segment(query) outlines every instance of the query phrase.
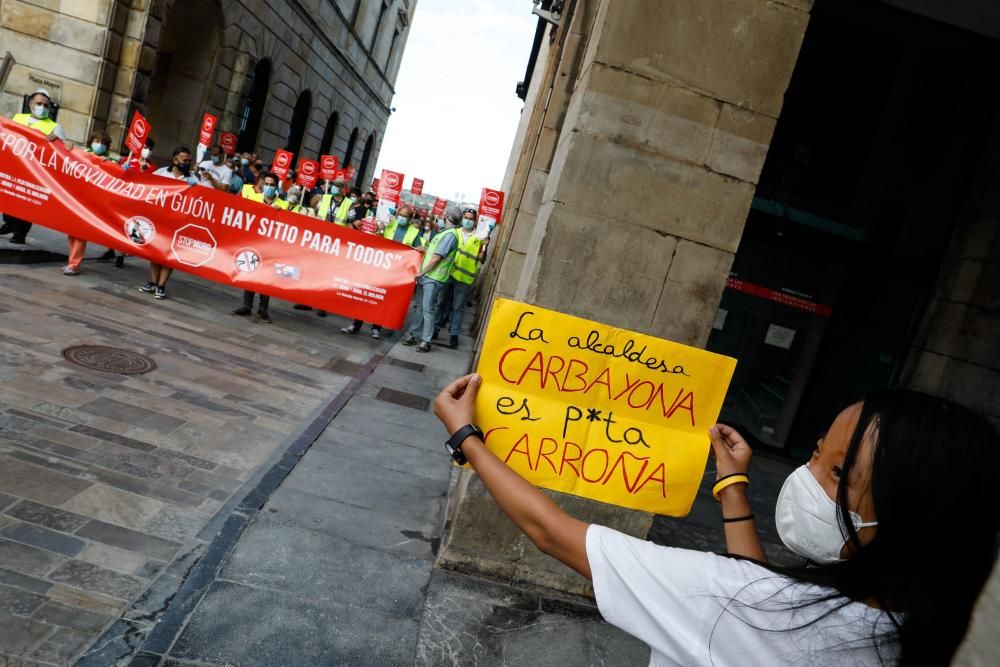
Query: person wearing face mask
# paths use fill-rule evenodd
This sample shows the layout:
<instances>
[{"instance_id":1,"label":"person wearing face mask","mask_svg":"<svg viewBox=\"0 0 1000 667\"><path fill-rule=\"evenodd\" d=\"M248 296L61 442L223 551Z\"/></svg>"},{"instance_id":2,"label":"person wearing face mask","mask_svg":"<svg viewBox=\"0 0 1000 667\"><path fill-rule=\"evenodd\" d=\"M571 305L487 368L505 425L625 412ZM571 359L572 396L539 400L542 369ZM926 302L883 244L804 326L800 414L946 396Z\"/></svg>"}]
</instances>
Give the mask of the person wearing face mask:
<instances>
[{"instance_id":1,"label":"person wearing face mask","mask_svg":"<svg viewBox=\"0 0 1000 667\"><path fill-rule=\"evenodd\" d=\"M901 388L873 392L838 414L807 464L788 477L779 496L775 517L781 541L809 562L802 566L781 567L770 564L757 535L747 491L752 451L733 428L717 424L708 431L718 475L712 492L720 502L728 555L661 546L576 519L498 459L483 443L481 434L464 427L475 422L475 401L482 379L472 374L455 381L435 399L435 412L450 435L449 450L458 462L468 461L498 505L537 547L592 581L598 608L607 621L650 645L650 665L770 666L775 665L948 665L968 626L973 608L994 564L1000 515L996 507L995 471L1000 463L1000 437L984 417L948 400Z\"/></svg>"},{"instance_id":2,"label":"person wearing face mask","mask_svg":"<svg viewBox=\"0 0 1000 667\"><path fill-rule=\"evenodd\" d=\"M12 118L14 122L29 127L42 133L50 142L58 139L63 141L68 151L72 146L68 142L62 126L49 116L52 106L51 98L45 89L37 89L28 100L28 113L15 114ZM33 223L19 218L4 213L4 223L0 229L0 235L11 234L10 242L16 244L26 244L26 237Z\"/></svg>"},{"instance_id":3,"label":"person wearing face mask","mask_svg":"<svg viewBox=\"0 0 1000 667\"><path fill-rule=\"evenodd\" d=\"M74 276L80 274L80 268L87 246L87 240L68 235L67 239L69 248L67 265L62 270L63 275ZM110 137L104 131L96 131L91 133L85 152L99 159L104 160L110 159L109 155ZM115 258L115 250L108 249L97 261L109 261Z\"/></svg>"},{"instance_id":4,"label":"person wearing face mask","mask_svg":"<svg viewBox=\"0 0 1000 667\"><path fill-rule=\"evenodd\" d=\"M479 264L484 260L489 239L480 239L475 232L477 213L476 209L468 208L463 211L454 264L449 280L441 292L437 306L437 320L435 330L435 339L439 329L450 322L449 348L456 349L459 343L459 337L466 304L478 271Z\"/></svg>"},{"instance_id":5,"label":"person wearing face mask","mask_svg":"<svg viewBox=\"0 0 1000 667\"><path fill-rule=\"evenodd\" d=\"M229 190L233 172L225 163L225 158L220 145L212 145L207 154L207 159L202 161L198 166L198 172L202 184L217 190L225 192Z\"/></svg>"},{"instance_id":6,"label":"person wearing face mask","mask_svg":"<svg viewBox=\"0 0 1000 667\"><path fill-rule=\"evenodd\" d=\"M328 192L322 196L320 205L317 211L317 217L323 220L330 220L343 226L347 226L348 215L352 202L346 195L346 184L344 180L338 179L328 184Z\"/></svg>"},{"instance_id":7,"label":"person wearing face mask","mask_svg":"<svg viewBox=\"0 0 1000 667\"><path fill-rule=\"evenodd\" d=\"M192 162L192 152L186 147L181 146L173 150L170 164L154 171L152 175L177 180L182 180L193 186L199 181L191 172ZM145 285L138 288L140 292L153 294L155 299L162 300L168 298L165 289L167 283L174 269L163 266L150 262L150 281Z\"/></svg>"},{"instance_id":8,"label":"person wearing face mask","mask_svg":"<svg viewBox=\"0 0 1000 667\"><path fill-rule=\"evenodd\" d=\"M288 209L288 203L278 197L278 176L271 171L262 171L259 176L258 181L260 192L252 192L248 195L244 193L244 197L270 207L286 210ZM232 314L239 316L247 316L252 315L255 293L244 289L243 296L243 306L233 310ZM268 324L272 323L269 313L269 295L260 294L258 312L258 317L261 322Z\"/></svg>"},{"instance_id":9,"label":"person wearing face mask","mask_svg":"<svg viewBox=\"0 0 1000 667\"><path fill-rule=\"evenodd\" d=\"M244 183L253 183L256 179L256 175L251 167L252 163L251 155L246 152L239 155L237 171Z\"/></svg>"},{"instance_id":10,"label":"person wearing face mask","mask_svg":"<svg viewBox=\"0 0 1000 667\"><path fill-rule=\"evenodd\" d=\"M302 187L298 185L292 185L285 197L285 201L290 212L313 217L315 214L314 210L309 207L309 202L304 200Z\"/></svg>"},{"instance_id":11,"label":"person wearing face mask","mask_svg":"<svg viewBox=\"0 0 1000 667\"><path fill-rule=\"evenodd\" d=\"M263 162L254 155L249 167L250 178L245 179L245 183L241 191L241 196L249 198L252 194L261 194L261 175L264 171Z\"/></svg>"},{"instance_id":12,"label":"person wearing face mask","mask_svg":"<svg viewBox=\"0 0 1000 667\"><path fill-rule=\"evenodd\" d=\"M241 193L244 183L241 170L239 168L239 159L235 158L227 157L225 161L226 167L229 168L232 174L227 192L231 194L237 194Z\"/></svg>"},{"instance_id":13,"label":"person wearing face mask","mask_svg":"<svg viewBox=\"0 0 1000 667\"><path fill-rule=\"evenodd\" d=\"M437 311L438 297L448 280L451 273L456 254L459 232L455 229L436 234L426 248L420 270L415 277L420 290L421 317L417 318L407 338L402 341L403 345L410 346L417 345L416 351L424 353L429 352L434 333Z\"/></svg>"},{"instance_id":14,"label":"person wearing face mask","mask_svg":"<svg viewBox=\"0 0 1000 667\"><path fill-rule=\"evenodd\" d=\"M155 149L155 141L151 138L146 138L145 145L138 155L129 153L121 159L121 165L124 170L135 169L143 173L156 171L156 167L150 158L153 150Z\"/></svg>"}]
</instances>

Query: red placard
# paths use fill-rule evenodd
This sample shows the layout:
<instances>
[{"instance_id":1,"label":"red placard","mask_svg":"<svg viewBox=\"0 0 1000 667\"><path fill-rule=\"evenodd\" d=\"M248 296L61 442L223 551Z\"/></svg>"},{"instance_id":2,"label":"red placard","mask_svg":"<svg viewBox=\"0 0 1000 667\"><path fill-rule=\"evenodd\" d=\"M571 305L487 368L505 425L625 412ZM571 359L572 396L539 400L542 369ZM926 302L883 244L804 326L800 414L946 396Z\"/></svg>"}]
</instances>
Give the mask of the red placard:
<instances>
[{"instance_id":1,"label":"red placard","mask_svg":"<svg viewBox=\"0 0 1000 667\"><path fill-rule=\"evenodd\" d=\"M338 159L336 156L328 155L323 155L320 159L320 177L324 180L331 181L336 180L338 168Z\"/></svg>"},{"instance_id":2,"label":"red placard","mask_svg":"<svg viewBox=\"0 0 1000 667\"><path fill-rule=\"evenodd\" d=\"M275 155L274 161L272 165L272 171L278 176L280 180L285 180L288 172L291 167L294 155L290 152L285 150L278 150Z\"/></svg>"},{"instance_id":3,"label":"red placard","mask_svg":"<svg viewBox=\"0 0 1000 667\"><path fill-rule=\"evenodd\" d=\"M319 176L319 164L316 160L302 159L299 163L299 167L296 179L297 184L309 189L315 186Z\"/></svg>"},{"instance_id":4,"label":"red placard","mask_svg":"<svg viewBox=\"0 0 1000 667\"><path fill-rule=\"evenodd\" d=\"M133 115L133 119L126 137L125 145L128 150L134 154L138 155L145 146L146 139L148 138L151 129L147 120L136 110Z\"/></svg>"},{"instance_id":5,"label":"red placard","mask_svg":"<svg viewBox=\"0 0 1000 667\"><path fill-rule=\"evenodd\" d=\"M50 142L37 131L0 117L0 209L4 212L116 250L211 280L397 329L402 327L411 299L421 256L416 251L386 239L275 208L210 188L122 168L112 161L102 160L77 149L68 152L62 142Z\"/></svg>"},{"instance_id":6,"label":"red placard","mask_svg":"<svg viewBox=\"0 0 1000 667\"><path fill-rule=\"evenodd\" d=\"M335 172L335 176L333 180L338 181L336 180L344 181L346 184L347 179L347 175L345 170L339 169Z\"/></svg>"},{"instance_id":7,"label":"red placard","mask_svg":"<svg viewBox=\"0 0 1000 667\"><path fill-rule=\"evenodd\" d=\"M350 166L345 166L343 169L346 181L350 182L355 180L357 173L356 167Z\"/></svg>"},{"instance_id":8,"label":"red placard","mask_svg":"<svg viewBox=\"0 0 1000 667\"><path fill-rule=\"evenodd\" d=\"M411 187L410 192L414 195L422 195L424 183L423 179L414 178Z\"/></svg>"},{"instance_id":9,"label":"red placard","mask_svg":"<svg viewBox=\"0 0 1000 667\"><path fill-rule=\"evenodd\" d=\"M200 129L199 144L208 147L211 143L212 138L217 121L216 117L207 113L204 116Z\"/></svg>"},{"instance_id":10,"label":"red placard","mask_svg":"<svg viewBox=\"0 0 1000 667\"><path fill-rule=\"evenodd\" d=\"M220 145L224 154L229 155L235 155L238 138L236 134L226 132L220 134Z\"/></svg>"},{"instance_id":11,"label":"red placard","mask_svg":"<svg viewBox=\"0 0 1000 667\"><path fill-rule=\"evenodd\" d=\"M446 208L449 200L447 200L436 198L432 211L433 216L441 216L445 214Z\"/></svg>"},{"instance_id":12,"label":"red placard","mask_svg":"<svg viewBox=\"0 0 1000 667\"><path fill-rule=\"evenodd\" d=\"M479 208L479 216L491 219L495 222L499 222L502 212L504 200L504 192L487 188L483 188Z\"/></svg>"},{"instance_id":13,"label":"red placard","mask_svg":"<svg viewBox=\"0 0 1000 667\"><path fill-rule=\"evenodd\" d=\"M400 199L400 195L403 185L404 175L401 173L383 169L381 176L378 180L377 198L381 201L388 201L394 203L398 203Z\"/></svg>"}]
</instances>

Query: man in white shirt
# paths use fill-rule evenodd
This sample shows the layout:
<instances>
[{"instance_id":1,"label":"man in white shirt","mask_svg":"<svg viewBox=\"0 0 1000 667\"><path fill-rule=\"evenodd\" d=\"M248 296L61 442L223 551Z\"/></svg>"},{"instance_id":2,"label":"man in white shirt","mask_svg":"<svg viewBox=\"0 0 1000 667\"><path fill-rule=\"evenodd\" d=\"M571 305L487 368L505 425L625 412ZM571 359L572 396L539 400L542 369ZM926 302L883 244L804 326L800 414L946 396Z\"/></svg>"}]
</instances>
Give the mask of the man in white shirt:
<instances>
[{"instance_id":1,"label":"man in white shirt","mask_svg":"<svg viewBox=\"0 0 1000 667\"><path fill-rule=\"evenodd\" d=\"M219 145L214 145L209 150L207 155L208 159L202 161L198 166L198 171L200 179L200 184L222 191L228 191L232 176L232 170L225 163L225 157Z\"/></svg>"}]
</instances>

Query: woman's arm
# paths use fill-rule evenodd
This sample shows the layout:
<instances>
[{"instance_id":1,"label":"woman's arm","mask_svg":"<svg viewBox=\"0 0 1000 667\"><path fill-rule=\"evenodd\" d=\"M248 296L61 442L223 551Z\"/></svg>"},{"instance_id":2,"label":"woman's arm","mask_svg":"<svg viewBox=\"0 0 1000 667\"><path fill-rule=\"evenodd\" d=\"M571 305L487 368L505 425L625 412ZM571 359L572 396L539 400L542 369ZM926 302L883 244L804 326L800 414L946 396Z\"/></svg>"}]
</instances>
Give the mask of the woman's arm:
<instances>
[{"instance_id":1,"label":"woman's arm","mask_svg":"<svg viewBox=\"0 0 1000 667\"><path fill-rule=\"evenodd\" d=\"M749 468L752 451L742 436L733 428L720 424L711 428L709 432L713 451L716 459L717 477L741 473L746 474ZM766 563L767 559L753 519L747 519L739 521L723 523L728 552ZM723 519L731 519L751 516L752 512L747 495L747 484L740 483L728 486L719 493L720 497Z\"/></svg>"},{"instance_id":2,"label":"woman's arm","mask_svg":"<svg viewBox=\"0 0 1000 667\"><path fill-rule=\"evenodd\" d=\"M478 437L471 436L462 443L461 450L501 508L541 551L555 558L590 579L591 572L586 550L586 535L588 524L574 518L561 509L557 504L496 457ZM450 434L475 421L475 401L481 381L479 375L470 375L457 380L443 390L435 400L435 412Z\"/></svg>"}]
</instances>

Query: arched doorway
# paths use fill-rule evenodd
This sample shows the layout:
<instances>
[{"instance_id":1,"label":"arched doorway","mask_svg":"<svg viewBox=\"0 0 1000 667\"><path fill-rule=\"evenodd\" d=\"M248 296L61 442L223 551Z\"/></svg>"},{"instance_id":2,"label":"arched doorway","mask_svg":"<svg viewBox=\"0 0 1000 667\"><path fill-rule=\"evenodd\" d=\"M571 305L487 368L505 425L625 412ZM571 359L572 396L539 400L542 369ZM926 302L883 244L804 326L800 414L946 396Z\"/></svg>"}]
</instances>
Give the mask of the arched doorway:
<instances>
[{"instance_id":1,"label":"arched doorway","mask_svg":"<svg viewBox=\"0 0 1000 667\"><path fill-rule=\"evenodd\" d=\"M336 133L339 117L338 112L333 112L329 117L324 132L320 148L320 155L327 155L332 154L331 152Z\"/></svg>"},{"instance_id":2,"label":"arched doorway","mask_svg":"<svg viewBox=\"0 0 1000 667\"><path fill-rule=\"evenodd\" d=\"M359 132L358 128L354 128L350 136L346 150L344 155L343 164L345 166L351 165L353 156Z\"/></svg>"},{"instance_id":3,"label":"arched doorway","mask_svg":"<svg viewBox=\"0 0 1000 667\"><path fill-rule=\"evenodd\" d=\"M183 145L193 148L198 139L197 133L210 91L209 87L215 82L216 60L223 28L222 14L218 1L207 2L176 2L168 9L159 41L153 76L150 83L148 118L153 129L152 136L156 142L158 156L169 155L175 146Z\"/></svg>"},{"instance_id":4,"label":"arched doorway","mask_svg":"<svg viewBox=\"0 0 1000 667\"><path fill-rule=\"evenodd\" d=\"M285 149L291 152L298 158L307 125L309 112L311 105L311 91L307 89L300 94L293 111L289 128L289 133Z\"/></svg>"},{"instance_id":5,"label":"arched doorway","mask_svg":"<svg viewBox=\"0 0 1000 667\"><path fill-rule=\"evenodd\" d=\"M240 117L239 136L237 147L238 152L255 152L259 132L269 88L272 65L270 59L262 59L256 65L248 81L245 104Z\"/></svg>"},{"instance_id":6,"label":"arched doorway","mask_svg":"<svg viewBox=\"0 0 1000 667\"><path fill-rule=\"evenodd\" d=\"M361 184L369 182L366 177L375 143L375 133L370 133L365 143L361 160L358 170L355 185L362 188Z\"/></svg>"}]
</instances>

